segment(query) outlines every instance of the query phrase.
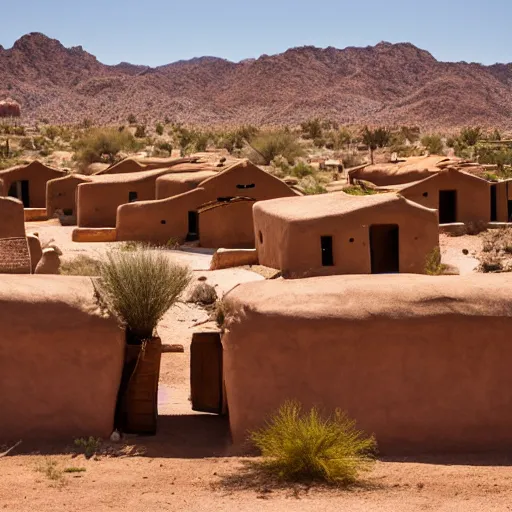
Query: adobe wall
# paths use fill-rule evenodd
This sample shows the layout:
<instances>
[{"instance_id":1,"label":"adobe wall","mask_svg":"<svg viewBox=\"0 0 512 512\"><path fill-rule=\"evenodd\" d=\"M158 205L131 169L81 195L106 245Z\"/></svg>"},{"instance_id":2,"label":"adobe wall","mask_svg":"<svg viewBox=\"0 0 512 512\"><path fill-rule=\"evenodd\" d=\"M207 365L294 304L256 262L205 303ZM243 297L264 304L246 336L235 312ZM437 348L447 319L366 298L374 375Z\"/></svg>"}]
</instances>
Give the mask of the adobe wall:
<instances>
[{"instance_id":1,"label":"adobe wall","mask_svg":"<svg viewBox=\"0 0 512 512\"><path fill-rule=\"evenodd\" d=\"M118 241L136 240L160 244L165 244L171 237L183 242L188 232L188 211L196 211L198 207L206 202L206 193L202 187L180 195L156 201L147 201L121 205L118 210L116 228Z\"/></svg>"},{"instance_id":2,"label":"adobe wall","mask_svg":"<svg viewBox=\"0 0 512 512\"><path fill-rule=\"evenodd\" d=\"M477 222L481 221L486 222L490 222L490 184L483 180L463 175L459 175L455 172L441 172L434 177L407 188L403 189L400 193L408 199L429 208L439 209L439 190L457 190L457 222Z\"/></svg>"},{"instance_id":3,"label":"adobe wall","mask_svg":"<svg viewBox=\"0 0 512 512\"><path fill-rule=\"evenodd\" d=\"M0 197L0 238L9 238L24 237L25 235L24 210L23 205L18 199L7 197Z\"/></svg>"},{"instance_id":4,"label":"adobe wall","mask_svg":"<svg viewBox=\"0 0 512 512\"><path fill-rule=\"evenodd\" d=\"M197 188L203 181L218 174L218 173L211 171L199 171L192 173L174 173L158 178L156 182L156 199L162 199L175 196Z\"/></svg>"},{"instance_id":5,"label":"adobe wall","mask_svg":"<svg viewBox=\"0 0 512 512\"><path fill-rule=\"evenodd\" d=\"M112 431L115 406L123 362L125 345L124 334L114 319L101 317L93 300L93 288L88 278L63 276L38 275L16 276L0 275L0 323L2 330L0 347L0 444L21 439L69 439L93 436L107 439Z\"/></svg>"},{"instance_id":6,"label":"adobe wall","mask_svg":"<svg viewBox=\"0 0 512 512\"><path fill-rule=\"evenodd\" d=\"M116 215L118 206L129 202L129 192L136 192L138 197L138 201L144 201L155 199L155 186L156 176L152 176L140 181L124 182L101 182L83 183L78 186L77 203L77 225L80 227L116 227Z\"/></svg>"},{"instance_id":7,"label":"adobe wall","mask_svg":"<svg viewBox=\"0 0 512 512\"><path fill-rule=\"evenodd\" d=\"M261 265L282 270L284 274L290 277L302 277L316 275L345 274L371 274L371 263L369 227L373 224L399 224L399 269L401 273L425 273L426 258L439 244L439 236L436 212L419 209L404 202L394 202L336 217L315 219L298 222L290 222L267 214L257 203L254 208L254 228L259 261ZM332 236L334 266L322 266L321 236Z\"/></svg>"},{"instance_id":8,"label":"adobe wall","mask_svg":"<svg viewBox=\"0 0 512 512\"><path fill-rule=\"evenodd\" d=\"M512 276L498 275L428 277L406 275L366 276L345 276L299 280L263 281L239 286L225 297L229 313L222 342L224 349L224 372L232 437L237 445L246 441L248 431L260 428L268 417L286 400L297 399L307 408L317 406L328 411L340 408L357 421L358 427L376 436L380 453L386 455L435 452L469 452L512 449L512 375L509 362L512 351L509 334L512 327Z\"/></svg>"},{"instance_id":9,"label":"adobe wall","mask_svg":"<svg viewBox=\"0 0 512 512\"><path fill-rule=\"evenodd\" d=\"M46 200L47 210L47 214L49 218L53 217L57 210L72 210L72 215L76 215L77 211L76 203L77 189L79 184L91 181L90 179L85 176L77 175L70 175L63 178L54 179L47 182L47 195Z\"/></svg>"},{"instance_id":10,"label":"adobe wall","mask_svg":"<svg viewBox=\"0 0 512 512\"><path fill-rule=\"evenodd\" d=\"M510 185L512 180L509 180L501 182L495 184L496 190L496 201L497 215L496 222L509 222L510 220L508 214L508 201L512 199L512 185Z\"/></svg>"},{"instance_id":11,"label":"adobe wall","mask_svg":"<svg viewBox=\"0 0 512 512\"><path fill-rule=\"evenodd\" d=\"M188 212L197 210L203 205L209 202L216 201L220 197L248 197L258 200L262 200L283 197L298 195L283 182L256 167L248 162L244 162L202 182L200 187L176 196L164 199L124 205L119 208L116 223L118 240L137 240L155 243L164 243L171 238L184 240L188 231ZM246 185L256 185L250 188L238 188ZM79 190L85 186L81 185Z\"/></svg>"},{"instance_id":12,"label":"adobe wall","mask_svg":"<svg viewBox=\"0 0 512 512\"><path fill-rule=\"evenodd\" d=\"M250 201L238 201L240 202L224 203L200 212L199 217L199 239L201 247L214 248L251 248L255 247L252 209L254 202Z\"/></svg>"},{"instance_id":13,"label":"adobe wall","mask_svg":"<svg viewBox=\"0 0 512 512\"><path fill-rule=\"evenodd\" d=\"M30 203L28 207L33 208L46 208L46 185L49 180L60 178L66 175L65 172L50 168L37 161L33 161L30 165L17 167L1 172L0 174L3 184L3 190L0 195L8 195L11 184L16 181L29 180L29 197Z\"/></svg>"}]
</instances>

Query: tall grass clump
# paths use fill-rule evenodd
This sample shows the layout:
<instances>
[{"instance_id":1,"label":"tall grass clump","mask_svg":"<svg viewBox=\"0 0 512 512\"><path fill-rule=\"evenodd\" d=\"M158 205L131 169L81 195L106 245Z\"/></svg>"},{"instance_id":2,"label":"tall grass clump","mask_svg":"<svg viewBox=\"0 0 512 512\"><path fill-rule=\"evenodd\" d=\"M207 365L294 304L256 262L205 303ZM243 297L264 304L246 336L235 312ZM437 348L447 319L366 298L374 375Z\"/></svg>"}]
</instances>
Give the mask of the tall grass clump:
<instances>
[{"instance_id":1,"label":"tall grass clump","mask_svg":"<svg viewBox=\"0 0 512 512\"><path fill-rule=\"evenodd\" d=\"M59 267L60 274L64 275L79 276L89 276L94 277L100 275L101 261L86 255L79 255L71 260L62 261L60 268Z\"/></svg>"},{"instance_id":2,"label":"tall grass clump","mask_svg":"<svg viewBox=\"0 0 512 512\"><path fill-rule=\"evenodd\" d=\"M304 156L304 151L297 138L293 133L283 130L281 131L273 131L261 132L254 136L250 141L250 145L255 152L261 157L263 164L270 165L273 159L279 155L285 158L292 165L297 158Z\"/></svg>"},{"instance_id":3,"label":"tall grass clump","mask_svg":"<svg viewBox=\"0 0 512 512\"><path fill-rule=\"evenodd\" d=\"M345 485L356 482L360 472L371 468L372 454L376 446L375 439L356 429L354 422L338 409L331 417L323 418L316 408L304 413L299 403L291 401L285 403L262 429L251 434L251 439L262 452L263 460L260 467L272 476L288 481L317 481Z\"/></svg>"},{"instance_id":4,"label":"tall grass clump","mask_svg":"<svg viewBox=\"0 0 512 512\"><path fill-rule=\"evenodd\" d=\"M127 340L142 340L152 338L157 325L169 308L174 305L191 280L192 275L189 268L169 261L167 255L145 248L135 251L111 251L107 253L104 261L101 266L99 279L95 283L96 296L100 305L118 318L121 323L127 328Z\"/></svg>"},{"instance_id":5,"label":"tall grass clump","mask_svg":"<svg viewBox=\"0 0 512 512\"><path fill-rule=\"evenodd\" d=\"M82 137L73 142L73 147L75 154L74 158L80 165L87 165L96 162L102 162L115 163L117 155L121 151L137 150L138 145L133 135L127 130L120 131L115 128L91 128L84 133Z\"/></svg>"}]
</instances>

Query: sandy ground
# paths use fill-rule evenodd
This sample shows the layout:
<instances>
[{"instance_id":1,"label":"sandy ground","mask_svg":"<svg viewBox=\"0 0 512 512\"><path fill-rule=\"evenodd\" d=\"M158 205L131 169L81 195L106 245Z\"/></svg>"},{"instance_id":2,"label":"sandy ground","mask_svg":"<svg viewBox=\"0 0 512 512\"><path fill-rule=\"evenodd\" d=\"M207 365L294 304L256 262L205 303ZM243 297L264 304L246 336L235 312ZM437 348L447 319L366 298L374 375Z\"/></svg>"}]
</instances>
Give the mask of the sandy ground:
<instances>
[{"instance_id":1,"label":"sandy ground","mask_svg":"<svg viewBox=\"0 0 512 512\"><path fill-rule=\"evenodd\" d=\"M191 336L194 331L213 328L212 324L195 325L208 319L207 312L194 304L180 303L166 314L159 327L159 333L164 343L178 343L184 346L184 353L163 353L159 397L159 434L154 437L128 437L123 444L107 445L113 452L88 460L82 455L77 456L69 446L42 446L23 443L8 456L0 459L0 510L40 512L80 511L87 512L110 510L129 512L174 510L199 511L278 511L282 510L349 511L501 511L512 510L512 461L502 457L486 458L472 457L389 460L379 460L359 486L344 490L293 485L283 488L251 477L246 470L248 459L243 458L231 447L227 418L192 412L189 400L189 369ZM200 252L169 251L169 257L191 265L196 277L205 276L221 295L239 283L264 278L248 269L208 270L211 254ZM110 244L76 244L70 241L71 228L41 223L28 225L28 231L38 230L43 241L53 239L68 258L80 253L101 254ZM459 267L462 273L472 272L475 265L471 254L479 250L477 237L447 237L441 235L443 260ZM85 470L77 473L65 473L68 468L81 468ZM53 477L44 469L54 463ZM462 255L462 249L469 249L470 256Z\"/></svg>"},{"instance_id":2,"label":"sandy ground","mask_svg":"<svg viewBox=\"0 0 512 512\"><path fill-rule=\"evenodd\" d=\"M455 267L459 270L460 275L475 273L480 263L476 256L481 252L482 246L482 241L481 237L468 235L454 237L446 234L440 234L439 238L441 251L442 262ZM469 251L467 255L462 252L466 250Z\"/></svg>"}]
</instances>

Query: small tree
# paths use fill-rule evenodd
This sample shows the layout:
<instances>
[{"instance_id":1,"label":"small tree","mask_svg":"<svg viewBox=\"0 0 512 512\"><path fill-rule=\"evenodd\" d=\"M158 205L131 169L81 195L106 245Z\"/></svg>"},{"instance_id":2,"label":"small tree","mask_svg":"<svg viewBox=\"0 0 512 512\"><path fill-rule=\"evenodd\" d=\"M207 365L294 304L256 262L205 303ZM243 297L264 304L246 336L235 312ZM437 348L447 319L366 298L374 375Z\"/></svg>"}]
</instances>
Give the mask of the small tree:
<instances>
[{"instance_id":1,"label":"small tree","mask_svg":"<svg viewBox=\"0 0 512 512\"><path fill-rule=\"evenodd\" d=\"M276 156L281 155L291 164L299 157L304 156L304 150L298 141L296 136L289 132L284 131L277 131L261 132L251 139L249 144L262 159L264 165L269 165Z\"/></svg>"},{"instance_id":2,"label":"small tree","mask_svg":"<svg viewBox=\"0 0 512 512\"><path fill-rule=\"evenodd\" d=\"M135 132L135 134L134 134L136 138L142 138L146 137L146 126L144 125L137 125Z\"/></svg>"},{"instance_id":3,"label":"small tree","mask_svg":"<svg viewBox=\"0 0 512 512\"><path fill-rule=\"evenodd\" d=\"M137 123L137 120L134 114L130 114L127 119L128 123L131 125L133 125Z\"/></svg>"},{"instance_id":4,"label":"small tree","mask_svg":"<svg viewBox=\"0 0 512 512\"><path fill-rule=\"evenodd\" d=\"M161 123L157 123L155 129L156 133L160 136L162 136L164 132L164 127Z\"/></svg>"},{"instance_id":5,"label":"small tree","mask_svg":"<svg viewBox=\"0 0 512 512\"><path fill-rule=\"evenodd\" d=\"M439 155L442 154L444 148L442 140L440 136L436 134L432 134L430 135L425 135L421 140L421 144L427 149L430 154L435 154Z\"/></svg>"},{"instance_id":6,"label":"small tree","mask_svg":"<svg viewBox=\"0 0 512 512\"><path fill-rule=\"evenodd\" d=\"M480 127L466 127L461 131L460 138L463 143L468 146L475 146L478 141L482 136L482 131Z\"/></svg>"}]
</instances>

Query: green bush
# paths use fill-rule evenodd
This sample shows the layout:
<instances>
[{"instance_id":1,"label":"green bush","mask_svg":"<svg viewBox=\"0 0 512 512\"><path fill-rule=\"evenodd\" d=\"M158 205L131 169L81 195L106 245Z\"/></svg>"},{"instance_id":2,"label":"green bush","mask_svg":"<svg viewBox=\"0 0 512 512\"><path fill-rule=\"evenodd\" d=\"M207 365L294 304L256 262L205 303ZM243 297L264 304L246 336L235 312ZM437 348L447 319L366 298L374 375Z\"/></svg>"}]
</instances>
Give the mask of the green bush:
<instances>
[{"instance_id":1,"label":"green bush","mask_svg":"<svg viewBox=\"0 0 512 512\"><path fill-rule=\"evenodd\" d=\"M462 129L461 133L459 139L460 137L461 142L468 146L474 146L482 137L482 131L480 127L467 127Z\"/></svg>"},{"instance_id":2,"label":"green bush","mask_svg":"<svg viewBox=\"0 0 512 512\"><path fill-rule=\"evenodd\" d=\"M430 154L439 155L443 153L444 146L442 140L440 136L436 134L432 134L426 135L421 139L421 144L427 149Z\"/></svg>"},{"instance_id":3,"label":"green bush","mask_svg":"<svg viewBox=\"0 0 512 512\"><path fill-rule=\"evenodd\" d=\"M253 137L250 141L250 145L261 158L265 165L269 165L274 158L279 155L283 156L291 165L298 158L304 155L304 151L296 136L289 132L282 130L278 131L272 131L262 132Z\"/></svg>"},{"instance_id":4,"label":"green bush","mask_svg":"<svg viewBox=\"0 0 512 512\"><path fill-rule=\"evenodd\" d=\"M144 125L137 125L134 136L137 138L145 138L146 136L146 126Z\"/></svg>"},{"instance_id":5,"label":"green bush","mask_svg":"<svg viewBox=\"0 0 512 512\"><path fill-rule=\"evenodd\" d=\"M436 275L440 275L444 274L447 269L447 266L441 263L441 253L439 247L436 247L428 254L426 259L425 266L425 273L432 276Z\"/></svg>"},{"instance_id":6,"label":"green bush","mask_svg":"<svg viewBox=\"0 0 512 512\"><path fill-rule=\"evenodd\" d=\"M133 125L137 123L137 120L134 114L130 114L127 119L128 123L131 125Z\"/></svg>"},{"instance_id":7,"label":"green bush","mask_svg":"<svg viewBox=\"0 0 512 512\"><path fill-rule=\"evenodd\" d=\"M323 136L323 132L322 125L321 121L317 118L315 118L302 123L301 124L302 136L306 139L321 139Z\"/></svg>"},{"instance_id":8,"label":"green bush","mask_svg":"<svg viewBox=\"0 0 512 512\"><path fill-rule=\"evenodd\" d=\"M155 131L158 135L162 136L164 132L164 128L162 124L161 123L157 123L155 127Z\"/></svg>"},{"instance_id":9,"label":"green bush","mask_svg":"<svg viewBox=\"0 0 512 512\"><path fill-rule=\"evenodd\" d=\"M315 170L313 167L302 161L300 161L290 169L290 175L294 176L300 179L300 178L304 178L306 176L310 176L315 174Z\"/></svg>"},{"instance_id":10,"label":"green bush","mask_svg":"<svg viewBox=\"0 0 512 512\"><path fill-rule=\"evenodd\" d=\"M169 308L176 302L191 280L191 273L188 268L171 262L166 254L146 248L134 251L111 251L106 254L106 258L100 269L100 277L95 283L96 296L100 305L118 318L123 325L127 328L129 339L142 340L151 338L158 323Z\"/></svg>"},{"instance_id":11,"label":"green bush","mask_svg":"<svg viewBox=\"0 0 512 512\"><path fill-rule=\"evenodd\" d=\"M115 128L93 128L88 130L78 139L72 144L75 151L74 159L84 166L96 162L101 162L106 161L110 163L114 163L119 152L125 150L136 150L137 144L132 134L128 131L119 131Z\"/></svg>"},{"instance_id":12,"label":"green bush","mask_svg":"<svg viewBox=\"0 0 512 512\"><path fill-rule=\"evenodd\" d=\"M375 440L355 428L355 423L339 410L335 411L334 416L323 419L315 407L305 414L298 402L287 402L272 417L264 428L251 434L251 439L261 451L263 458L261 468L272 476L288 481L321 481L329 483L346 485L355 482L361 471L370 469L372 460L371 453L375 448Z\"/></svg>"}]
</instances>

